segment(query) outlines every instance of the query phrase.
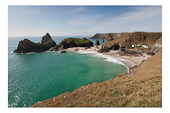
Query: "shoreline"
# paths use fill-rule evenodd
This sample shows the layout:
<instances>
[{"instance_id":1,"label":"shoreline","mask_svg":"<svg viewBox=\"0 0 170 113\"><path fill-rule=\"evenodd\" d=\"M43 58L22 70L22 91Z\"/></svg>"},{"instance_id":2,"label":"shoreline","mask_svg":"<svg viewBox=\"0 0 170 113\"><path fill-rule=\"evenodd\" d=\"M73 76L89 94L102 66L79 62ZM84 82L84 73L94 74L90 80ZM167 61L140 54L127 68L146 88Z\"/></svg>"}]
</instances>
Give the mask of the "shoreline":
<instances>
[{"instance_id":1,"label":"shoreline","mask_svg":"<svg viewBox=\"0 0 170 113\"><path fill-rule=\"evenodd\" d=\"M130 67L133 67L137 65L137 66L141 64L141 62L145 60L150 57L152 56L150 55L145 54L147 53L143 53L143 56L136 57L134 56L121 56L118 54L120 50L110 50L109 52L99 53L96 51L100 49L101 49L101 45L98 46L98 48L96 48L96 44L95 46L85 49L85 47L76 47L64 49L64 50L69 51L75 51L79 53L80 54L95 54L97 56L96 54L98 54L106 55L102 58L111 57L118 60L122 63L127 67L127 69L128 71ZM102 55L98 56L101 57L101 56Z\"/></svg>"}]
</instances>

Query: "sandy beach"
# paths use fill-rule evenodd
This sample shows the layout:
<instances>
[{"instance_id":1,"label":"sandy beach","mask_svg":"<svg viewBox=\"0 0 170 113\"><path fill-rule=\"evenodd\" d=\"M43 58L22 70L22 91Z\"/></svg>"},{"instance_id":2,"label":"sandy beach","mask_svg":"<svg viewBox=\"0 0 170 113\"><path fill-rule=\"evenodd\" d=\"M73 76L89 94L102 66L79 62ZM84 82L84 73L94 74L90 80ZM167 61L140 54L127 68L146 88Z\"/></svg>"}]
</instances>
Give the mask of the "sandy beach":
<instances>
[{"instance_id":1,"label":"sandy beach","mask_svg":"<svg viewBox=\"0 0 170 113\"><path fill-rule=\"evenodd\" d=\"M147 53L143 53L142 52L143 56L137 56L139 57L131 56L121 56L118 54L120 50L111 50L108 52L103 53L99 53L97 54L102 54L106 56L110 56L120 61L124 64L129 68L135 66L135 65L139 65L142 61L147 59L148 58L152 56L150 55L145 54ZM64 50L71 51L82 51L93 52L97 52L100 48L101 50L101 45L97 46L99 47L95 46L89 48L81 47L75 47L66 49Z\"/></svg>"},{"instance_id":2,"label":"sandy beach","mask_svg":"<svg viewBox=\"0 0 170 113\"><path fill-rule=\"evenodd\" d=\"M108 52L102 54L111 55L112 56L121 58L129 60L133 62L138 65L144 60L145 60L150 57L152 56L150 55L145 54L147 53L143 53L143 56L136 57L134 56L121 56L118 54L119 50L111 50Z\"/></svg>"}]
</instances>

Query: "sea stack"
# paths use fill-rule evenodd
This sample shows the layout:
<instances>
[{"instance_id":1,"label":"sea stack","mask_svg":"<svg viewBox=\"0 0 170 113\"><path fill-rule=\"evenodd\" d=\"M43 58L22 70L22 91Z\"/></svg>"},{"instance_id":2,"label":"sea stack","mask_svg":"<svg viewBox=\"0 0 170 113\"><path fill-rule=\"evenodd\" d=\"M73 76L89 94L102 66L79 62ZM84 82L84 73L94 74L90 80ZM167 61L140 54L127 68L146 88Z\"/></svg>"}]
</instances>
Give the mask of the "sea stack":
<instances>
[{"instance_id":1,"label":"sea stack","mask_svg":"<svg viewBox=\"0 0 170 113\"><path fill-rule=\"evenodd\" d=\"M50 35L49 34L48 32L46 35L42 37L42 39L41 43L35 43L29 40L30 39L25 39L20 41L17 48L14 52L17 53L22 53L37 52L43 52L49 50L50 48L55 46L56 44L52 39Z\"/></svg>"},{"instance_id":2,"label":"sea stack","mask_svg":"<svg viewBox=\"0 0 170 113\"><path fill-rule=\"evenodd\" d=\"M56 44L52 39L50 35L48 34L50 33L46 33L46 35L42 37L41 44L46 45L44 46L48 47L49 50L50 48L55 46Z\"/></svg>"},{"instance_id":3,"label":"sea stack","mask_svg":"<svg viewBox=\"0 0 170 113\"><path fill-rule=\"evenodd\" d=\"M97 46L100 45L99 41L97 40L96 39L96 44Z\"/></svg>"}]
</instances>

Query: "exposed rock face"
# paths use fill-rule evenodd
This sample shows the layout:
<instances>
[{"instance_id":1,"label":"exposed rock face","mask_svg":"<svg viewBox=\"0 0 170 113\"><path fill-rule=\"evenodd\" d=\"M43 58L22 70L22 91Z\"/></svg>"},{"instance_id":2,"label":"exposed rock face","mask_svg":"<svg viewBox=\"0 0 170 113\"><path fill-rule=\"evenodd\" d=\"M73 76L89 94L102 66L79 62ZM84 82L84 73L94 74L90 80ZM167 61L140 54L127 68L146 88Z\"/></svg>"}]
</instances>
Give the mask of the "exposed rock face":
<instances>
[{"instance_id":1,"label":"exposed rock face","mask_svg":"<svg viewBox=\"0 0 170 113\"><path fill-rule=\"evenodd\" d=\"M116 43L112 46L108 46L102 45L102 48L96 52L104 53L102 52L109 52L111 50L119 50L120 49L120 45L117 43Z\"/></svg>"},{"instance_id":2,"label":"exposed rock face","mask_svg":"<svg viewBox=\"0 0 170 113\"><path fill-rule=\"evenodd\" d=\"M112 45L110 49L114 50L118 50L120 47L121 46L117 43L114 43L113 47Z\"/></svg>"},{"instance_id":3,"label":"exposed rock face","mask_svg":"<svg viewBox=\"0 0 170 113\"><path fill-rule=\"evenodd\" d=\"M158 53L162 50L162 37L160 37L156 42L151 48L151 50L146 54L153 55L154 55Z\"/></svg>"},{"instance_id":4,"label":"exposed rock face","mask_svg":"<svg viewBox=\"0 0 170 113\"><path fill-rule=\"evenodd\" d=\"M52 39L50 35L49 34L48 32L46 35L42 37L41 44L45 45L49 50L50 48L55 46L56 44Z\"/></svg>"},{"instance_id":5,"label":"exposed rock face","mask_svg":"<svg viewBox=\"0 0 170 113\"><path fill-rule=\"evenodd\" d=\"M96 41L96 45L100 45L99 41L97 39Z\"/></svg>"},{"instance_id":6,"label":"exposed rock face","mask_svg":"<svg viewBox=\"0 0 170 113\"><path fill-rule=\"evenodd\" d=\"M124 49L126 48L121 48L119 52L119 55L122 56L132 56L139 57L144 55L138 51L134 50Z\"/></svg>"},{"instance_id":7,"label":"exposed rock face","mask_svg":"<svg viewBox=\"0 0 170 113\"><path fill-rule=\"evenodd\" d=\"M51 39L51 37L47 32L46 36L43 37L41 43L37 43L37 44L33 42L28 39L24 39L22 42L22 39L19 43L17 49L13 52L17 53L21 53L36 52L43 52L48 50L50 50L48 49L54 46L55 46L55 42Z\"/></svg>"},{"instance_id":8,"label":"exposed rock face","mask_svg":"<svg viewBox=\"0 0 170 113\"><path fill-rule=\"evenodd\" d=\"M96 34L89 39L99 39L109 41L111 41L120 37L121 34L119 33L108 33L102 34L98 33Z\"/></svg>"},{"instance_id":9,"label":"exposed rock face","mask_svg":"<svg viewBox=\"0 0 170 113\"><path fill-rule=\"evenodd\" d=\"M96 52L102 53L105 52L109 52L110 51L110 47L106 46L104 46L102 45L101 49Z\"/></svg>"},{"instance_id":10,"label":"exposed rock face","mask_svg":"<svg viewBox=\"0 0 170 113\"><path fill-rule=\"evenodd\" d=\"M67 38L65 39L60 43L53 48L52 48L49 50L56 51L69 48L72 47L88 47L93 46L93 43L87 39L85 38L81 39L77 38Z\"/></svg>"},{"instance_id":11,"label":"exposed rock face","mask_svg":"<svg viewBox=\"0 0 170 113\"><path fill-rule=\"evenodd\" d=\"M114 50L118 50L121 47L123 47L127 49L131 49L133 44L134 45L135 45L137 50L138 48L139 50L147 53L151 47L153 48L153 46L158 39L162 36L162 33L156 32L135 32L131 33L118 33L102 34L97 34L90 38L106 40L108 41L103 44L104 48L103 48L98 52L106 52L112 49ZM149 47L150 48L145 48L145 49L138 47L137 46L138 45L145 45ZM153 54L157 51L160 49L158 49L159 45L158 47L159 44L158 43L156 47L156 44L154 47L157 48ZM107 38L104 36L108 36ZM111 41L108 40L113 40ZM112 38L113 37L115 38Z\"/></svg>"},{"instance_id":12,"label":"exposed rock face","mask_svg":"<svg viewBox=\"0 0 170 113\"><path fill-rule=\"evenodd\" d=\"M27 39L22 40L24 41L21 40L19 43L17 49L13 52L18 53L22 53L35 52L39 50L38 45L35 43Z\"/></svg>"}]
</instances>

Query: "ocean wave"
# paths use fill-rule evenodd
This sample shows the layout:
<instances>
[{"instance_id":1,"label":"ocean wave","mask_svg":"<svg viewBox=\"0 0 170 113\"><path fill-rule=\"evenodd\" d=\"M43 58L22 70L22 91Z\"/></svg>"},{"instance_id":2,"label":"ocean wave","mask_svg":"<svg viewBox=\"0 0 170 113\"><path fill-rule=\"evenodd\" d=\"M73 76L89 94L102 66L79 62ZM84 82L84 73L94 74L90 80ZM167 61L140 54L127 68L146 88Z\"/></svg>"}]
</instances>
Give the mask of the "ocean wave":
<instances>
[{"instance_id":1,"label":"ocean wave","mask_svg":"<svg viewBox=\"0 0 170 113\"><path fill-rule=\"evenodd\" d=\"M101 53L99 53L96 51L92 51L78 50L80 51L76 51L80 54L93 54L94 57L98 57L105 58L107 59L104 61L112 62L118 64L124 65L128 70L130 66L131 67L132 67L136 65L136 64L129 60L117 57L114 57L109 55L105 55Z\"/></svg>"}]
</instances>

